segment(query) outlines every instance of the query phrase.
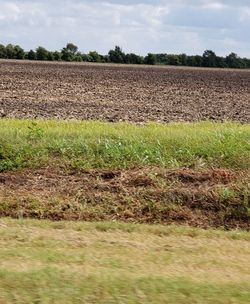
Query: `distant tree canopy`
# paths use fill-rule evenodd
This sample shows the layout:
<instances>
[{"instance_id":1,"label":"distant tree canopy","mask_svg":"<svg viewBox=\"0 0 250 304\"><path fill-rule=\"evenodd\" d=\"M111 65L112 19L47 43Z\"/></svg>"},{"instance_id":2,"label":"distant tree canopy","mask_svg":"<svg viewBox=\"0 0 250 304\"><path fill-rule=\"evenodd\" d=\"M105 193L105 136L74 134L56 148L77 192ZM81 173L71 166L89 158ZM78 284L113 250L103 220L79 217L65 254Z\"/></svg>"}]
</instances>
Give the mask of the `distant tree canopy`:
<instances>
[{"instance_id":1,"label":"distant tree canopy","mask_svg":"<svg viewBox=\"0 0 250 304\"><path fill-rule=\"evenodd\" d=\"M30 50L27 54L27 59L30 60L36 60L37 59L37 55L36 52L35 52L32 50Z\"/></svg>"},{"instance_id":2,"label":"distant tree canopy","mask_svg":"<svg viewBox=\"0 0 250 304\"><path fill-rule=\"evenodd\" d=\"M25 57L25 53L23 49L20 46L16 45L9 44L6 46L0 44L0 58L7 59L24 59Z\"/></svg>"},{"instance_id":3,"label":"distant tree canopy","mask_svg":"<svg viewBox=\"0 0 250 304\"><path fill-rule=\"evenodd\" d=\"M144 58L144 62L145 64L154 65L157 63L157 55L150 53Z\"/></svg>"},{"instance_id":4,"label":"distant tree canopy","mask_svg":"<svg viewBox=\"0 0 250 304\"><path fill-rule=\"evenodd\" d=\"M72 43L68 43L61 51L62 56L61 57L62 60L67 61L79 61L77 60L73 60L76 58L76 54L78 50L78 47Z\"/></svg>"},{"instance_id":5,"label":"distant tree canopy","mask_svg":"<svg viewBox=\"0 0 250 304\"><path fill-rule=\"evenodd\" d=\"M36 56L37 60L42 60L40 61L48 60L48 54L49 52L43 47L39 46L36 50Z\"/></svg>"},{"instance_id":6,"label":"distant tree canopy","mask_svg":"<svg viewBox=\"0 0 250 304\"><path fill-rule=\"evenodd\" d=\"M87 54L81 53L78 48L74 43L69 43L60 51L50 51L40 45L36 50L31 50L26 52L18 45L14 45L10 44L6 45L0 44L0 59L16 59L20 60L25 59L29 60L67 61L108 63L131 64L163 65L185 66L218 68L234 68L241 69L250 68L250 59L246 58L240 58L236 53L230 53L228 56L224 57L217 56L213 50L205 50L203 55L170 54L162 53L154 54L149 52L145 57L132 53L125 53L120 46L115 46L115 48L110 50L107 55L102 55L95 51L91 51Z\"/></svg>"},{"instance_id":7,"label":"distant tree canopy","mask_svg":"<svg viewBox=\"0 0 250 304\"><path fill-rule=\"evenodd\" d=\"M116 46L114 50L110 50L108 54L110 62L117 63L126 63L126 56L125 54L119 46Z\"/></svg>"},{"instance_id":8,"label":"distant tree canopy","mask_svg":"<svg viewBox=\"0 0 250 304\"><path fill-rule=\"evenodd\" d=\"M130 64L142 64L144 63L144 59L143 56L140 56L133 53L129 53L131 54L126 54L125 59L125 63Z\"/></svg>"},{"instance_id":9,"label":"distant tree canopy","mask_svg":"<svg viewBox=\"0 0 250 304\"><path fill-rule=\"evenodd\" d=\"M215 53L211 50L206 50L203 54L203 58L202 60L203 66L208 67L216 67L217 65L217 57Z\"/></svg>"}]
</instances>

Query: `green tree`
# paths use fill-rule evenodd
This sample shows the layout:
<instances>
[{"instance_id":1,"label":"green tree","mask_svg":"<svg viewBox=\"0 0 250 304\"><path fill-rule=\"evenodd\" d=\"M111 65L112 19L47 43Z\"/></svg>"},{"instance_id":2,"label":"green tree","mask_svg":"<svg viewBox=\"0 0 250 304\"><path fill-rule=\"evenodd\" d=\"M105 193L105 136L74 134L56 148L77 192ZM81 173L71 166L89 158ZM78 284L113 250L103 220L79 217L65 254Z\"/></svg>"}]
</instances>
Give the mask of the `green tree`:
<instances>
[{"instance_id":1,"label":"green tree","mask_svg":"<svg viewBox=\"0 0 250 304\"><path fill-rule=\"evenodd\" d=\"M107 55L100 55L101 57L102 62L104 63L108 63L109 61L109 56Z\"/></svg>"},{"instance_id":2,"label":"green tree","mask_svg":"<svg viewBox=\"0 0 250 304\"><path fill-rule=\"evenodd\" d=\"M201 67L202 65L202 56L198 55L193 56L194 58L194 66L197 67Z\"/></svg>"},{"instance_id":3,"label":"green tree","mask_svg":"<svg viewBox=\"0 0 250 304\"><path fill-rule=\"evenodd\" d=\"M62 56L61 52L55 51L54 53L53 51L53 56L55 61L60 61Z\"/></svg>"},{"instance_id":4,"label":"green tree","mask_svg":"<svg viewBox=\"0 0 250 304\"><path fill-rule=\"evenodd\" d=\"M15 59L15 49L13 45L12 44L8 44L6 47L6 58L11 59Z\"/></svg>"},{"instance_id":5,"label":"green tree","mask_svg":"<svg viewBox=\"0 0 250 304\"><path fill-rule=\"evenodd\" d=\"M187 55L186 54L183 54L179 55L179 62L181 65L186 66L187 64Z\"/></svg>"},{"instance_id":6,"label":"green tree","mask_svg":"<svg viewBox=\"0 0 250 304\"><path fill-rule=\"evenodd\" d=\"M250 70L250 59L246 58L243 58L242 60L244 63L245 68L249 68Z\"/></svg>"},{"instance_id":7,"label":"green tree","mask_svg":"<svg viewBox=\"0 0 250 304\"><path fill-rule=\"evenodd\" d=\"M27 55L27 59L30 60L36 60L36 53L32 50L30 50Z\"/></svg>"},{"instance_id":8,"label":"green tree","mask_svg":"<svg viewBox=\"0 0 250 304\"><path fill-rule=\"evenodd\" d=\"M216 67L217 56L216 55L212 50L206 50L203 54L203 60L202 62L204 67Z\"/></svg>"},{"instance_id":9,"label":"green tree","mask_svg":"<svg viewBox=\"0 0 250 304\"><path fill-rule=\"evenodd\" d=\"M158 64L165 65L169 64L168 63L168 55L164 53L160 53L155 55L156 56L156 60Z\"/></svg>"},{"instance_id":10,"label":"green tree","mask_svg":"<svg viewBox=\"0 0 250 304\"><path fill-rule=\"evenodd\" d=\"M73 54L76 54L78 50L78 47L72 43L67 43L66 48L67 50Z\"/></svg>"},{"instance_id":11,"label":"green tree","mask_svg":"<svg viewBox=\"0 0 250 304\"><path fill-rule=\"evenodd\" d=\"M81 54L82 60L84 62L90 62L91 60L91 59L88 54Z\"/></svg>"},{"instance_id":12,"label":"green tree","mask_svg":"<svg viewBox=\"0 0 250 304\"><path fill-rule=\"evenodd\" d=\"M7 54L6 49L4 45L0 44L0 58L4 58L2 59L7 58Z\"/></svg>"},{"instance_id":13,"label":"green tree","mask_svg":"<svg viewBox=\"0 0 250 304\"><path fill-rule=\"evenodd\" d=\"M66 46L66 47L63 48L61 52L62 54L62 60L67 61L74 61L74 58L78 50L78 47L72 43L68 43Z\"/></svg>"},{"instance_id":14,"label":"green tree","mask_svg":"<svg viewBox=\"0 0 250 304\"><path fill-rule=\"evenodd\" d=\"M48 51L43 47L39 46L36 50L36 54L37 60L42 60L40 61L48 60Z\"/></svg>"},{"instance_id":15,"label":"green tree","mask_svg":"<svg viewBox=\"0 0 250 304\"><path fill-rule=\"evenodd\" d=\"M54 53L52 52L48 52L47 59L49 61L54 61Z\"/></svg>"},{"instance_id":16,"label":"green tree","mask_svg":"<svg viewBox=\"0 0 250 304\"><path fill-rule=\"evenodd\" d=\"M203 60L202 56L198 55L194 55L196 56L187 56L187 66L200 67L202 66L202 58Z\"/></svg>"},{"instance_id":17,"label":"green tree","mask_svg":"<svg viewBox=\"0 0 250 304\"><path fill-rule=\"evenodd\" d=\"M216 58L216 67L223 68L225 68L227 65L225 61L225 58L218 56Z\"/></svg>"},{"instance_id":18,"label":"green tree","mask_svg":"<svg viewBox=\"0 0 250 304\"><path fill-rule=\"evenodd\" d=\"M247 65L244 59L241 59L236 53L232 53L230 54L225 58L225 62L228 67L233 68L243 68L247 67Z\"/></svg>"},{"instance_id":19,"label":"green tree","mask_svg":"<svg viewBox=\"0 0 250 304\"><path fill-rule=\"evenodd\" d=\"M129 64L143 64L143 57L135 54L133 53L129 53L131 54L126 54L125 58L125 62Z\"/></svg>"},{"instance_id":20,"label":"green tree","mask_svg":"<svg viewBox=\"0 0 250 304\"><path fill-rule=\"evenodd\" d=\"M102 59L99 53L98 55L98 52L94 51L90 51L88 55L90 63L91 62L102 62Z\"/></svg>"},{"instance_id":21,"label":"green tree","mask_svg":"<svg viewBox=\"0 0 250 304\"><path fill-rule=\"evenodd\" d=\"M83 61L82 56L83 55L79 52L77 52L73 57L72 61L81 62Z\"/></svg>"},{"instance_id":22,"label":"green tree","mask_svg":"<svg viewBox=\"0 0 250 304\"><path fill-rule=\"evenodd\" d=\"M157 58L155 54L149 53L148 54L144 59L144 63L150 65L155 65L157 62Z\"/></svg>"},{"instance_id":23,"label":"green tree","mask_svg":"<svg viewBox=\"0 0 250 304\"><path fill-rule=\"evenodd\" d=\"M25 55L25 53L23 49L18 45L15 45L14 47L15 59L24 59Z\"/></svg>"},{"instance_id":24,"label":"green tree","mask_svg":"<svg viewBox=\"0 0 250 304\"><path fill-rule=\"evenodd\" d=\"M168 64L171 65L177 66L181 64L179 58L179 56L178 55L170 54L168 56Z\"/></svg>"},{"instance_id":25,"label":"green tree","mask_svg":"<svg viewBox=\"0 0 250 304\"><path fill-rule=\"evenodd\" d=\"M115 63L125 63L126 59L126 55L125 54L119 46L116 46L114 50L110 50L108 54L109 56L109 61Z\"/></svg>"}]
</instances>

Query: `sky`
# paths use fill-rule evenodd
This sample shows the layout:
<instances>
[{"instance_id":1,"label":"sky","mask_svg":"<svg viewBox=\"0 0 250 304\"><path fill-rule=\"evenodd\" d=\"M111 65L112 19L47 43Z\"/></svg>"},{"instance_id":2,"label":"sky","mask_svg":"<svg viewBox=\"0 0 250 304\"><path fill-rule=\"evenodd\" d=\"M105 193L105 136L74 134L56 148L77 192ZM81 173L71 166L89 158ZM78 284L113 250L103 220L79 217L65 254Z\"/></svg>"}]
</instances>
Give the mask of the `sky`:
<instances>
[{"instance_id":1,"label":"sky","mask_svg":"<svg viewBox=\"0 0 250 304\"><path fill-rule=\"evenodd\" d=\"M81 51L86 53L95 50L100 53L105 54L116 45L122 46L123 51L145 55L150 52L157 53L174 53L201 54L207 49L211 49L221 56L234 52L240 56L250 58L250 0L170 0L133 0L107 0L103 1L97 0L18 0L0 0L0 43L5 44L11 43L21 45L25 50L34 49L41 45L50 50L59 50L69 42L75 43Z\"/></svg>"}]
</instances>

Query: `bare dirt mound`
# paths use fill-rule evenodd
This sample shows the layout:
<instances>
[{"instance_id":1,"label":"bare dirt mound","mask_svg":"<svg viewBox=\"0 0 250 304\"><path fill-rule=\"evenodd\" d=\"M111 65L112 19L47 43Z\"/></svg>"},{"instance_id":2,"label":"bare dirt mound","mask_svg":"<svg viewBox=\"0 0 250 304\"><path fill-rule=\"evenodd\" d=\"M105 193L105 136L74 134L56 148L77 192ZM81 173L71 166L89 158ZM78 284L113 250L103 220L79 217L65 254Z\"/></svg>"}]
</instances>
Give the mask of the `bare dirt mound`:
<instances>
[{"instance_id":1,"label":"bare dirt mound","mask_svg":"<svg viewBox=\"0 0 250 304\"><path fill-rule=\"evenodd\" d=\"M0 116L6 115L10 117L25 118L31 118L96 119L112 121L124 120L128 121L141 122L150 120L166 122L173 121L194 121L207 119L218 120L233 120L250 123L250 71L188 68L150 67L103 65L85 64L47 63L6 61L0 61Z\"/></svg>"},{"instance_id":2,"label":"bare dirt mound","mask_svg":"<svg viewBox=\"0 0 250 304\"><path fill-rule=\"evenodd\" d=\"M211 170L195 171L190 169L170 170L156 168L123 170L94 170L81 172L57 171L48 168L40 170L25 170L17 172L4 173L0 175L0 216L23 217L58 220L85 220L89 221L112 220L118 220L141 223L174 223L187 224L204 228L211 227L238 228L250 229L250 219L249 210L250 200L249 181L246 173L237 173L226 170Z\"/></svg>"}]
</instances>

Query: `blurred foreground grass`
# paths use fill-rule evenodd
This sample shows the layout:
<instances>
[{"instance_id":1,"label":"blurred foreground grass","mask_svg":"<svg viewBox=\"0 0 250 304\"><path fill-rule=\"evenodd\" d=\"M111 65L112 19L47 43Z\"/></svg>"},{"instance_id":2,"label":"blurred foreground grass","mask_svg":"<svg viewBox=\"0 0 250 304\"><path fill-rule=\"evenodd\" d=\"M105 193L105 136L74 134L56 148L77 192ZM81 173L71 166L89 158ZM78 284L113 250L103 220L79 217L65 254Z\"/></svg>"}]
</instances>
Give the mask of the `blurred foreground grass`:
<instances>
[{"instance_id":1,"label":"blurred foreground grass","mask_svg":"<svg viewBox=\"0 0 250 304\"><path fill-rule=\"evenodd\" d=\"M250 254L250 234L246 232L234 231L228 232L217 230L203 230L182 226L138 225L115 222L91 223L56 222L29 220L20 220L0 219L0 303L249 303L250 295L250 267L248 262Z\"/></svg>"}]
</instances>

